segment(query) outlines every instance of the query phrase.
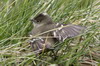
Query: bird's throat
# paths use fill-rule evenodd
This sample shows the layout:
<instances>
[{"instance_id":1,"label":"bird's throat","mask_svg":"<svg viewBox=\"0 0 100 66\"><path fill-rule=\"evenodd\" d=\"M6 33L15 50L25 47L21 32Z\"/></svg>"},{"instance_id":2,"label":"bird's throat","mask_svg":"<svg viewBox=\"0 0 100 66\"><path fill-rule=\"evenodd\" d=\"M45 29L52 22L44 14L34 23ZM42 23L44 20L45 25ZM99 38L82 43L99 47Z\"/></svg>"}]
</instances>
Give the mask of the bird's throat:
<instances>
[{"instance_id":1,"label":"bird's throat","mask_svg":"<svg viewBox=\"0 0 100 66\"><path fill-rule=\"evenodd\" d=\"M44 23L36 24L38 23L32 23L34 24L34 28L35 26L36 28L44 25Z\"/></svg>"}]
</instances>

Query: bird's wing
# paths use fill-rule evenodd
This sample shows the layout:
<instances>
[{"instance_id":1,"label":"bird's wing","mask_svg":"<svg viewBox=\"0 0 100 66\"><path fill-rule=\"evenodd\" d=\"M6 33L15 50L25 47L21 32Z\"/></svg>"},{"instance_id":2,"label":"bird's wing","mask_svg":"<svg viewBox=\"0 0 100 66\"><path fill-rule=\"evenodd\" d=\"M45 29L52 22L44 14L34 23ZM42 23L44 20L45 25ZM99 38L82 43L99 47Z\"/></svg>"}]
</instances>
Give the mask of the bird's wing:
<instances>
[{"instance_id":1,"label":"bird's wing","mask_svg":"<svg viewBox=\"0 0 100 66\"><path fill-rule=\"evenodd\" d=\"M35 39L31 39L30 42L29 42L35 54L36 52L36 54L40 53L46 49L52 49L50 42L47 42L46 39L40 38L33 38Z\"/></svg>"},{"instance_id":2,"label":"bird's wing","mask_svg":"<svg viewBox=\"0 0 100 66\"><path fill-rule=\"evenodd\" d=\"M79 26L80 25L67 24L68 25L64 24L61 24L57 23L56 26L55 31L53 31L53 36L59 40L59 41L63 41L67 38L73 37L78 35L84 31L85 27Z\"/></svg>"}]
</instances>

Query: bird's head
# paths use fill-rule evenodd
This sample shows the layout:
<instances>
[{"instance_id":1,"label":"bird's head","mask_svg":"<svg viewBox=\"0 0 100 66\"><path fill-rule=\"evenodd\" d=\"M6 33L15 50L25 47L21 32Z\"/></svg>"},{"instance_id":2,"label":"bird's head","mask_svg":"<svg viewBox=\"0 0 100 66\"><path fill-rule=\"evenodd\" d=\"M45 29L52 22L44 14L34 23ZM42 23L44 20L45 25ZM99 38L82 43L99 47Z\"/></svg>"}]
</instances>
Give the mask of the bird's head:
<instances>
[{"instance_id":1,"label":"bird's head","mask_svg":"<svg viewBox=\"0 0 100 66\"><path fill-rule=\"evenodd\" d=\"M42 13L38 15L32 19L31 20L31 21L35 27L36 24L36 26L44 24L52 23L52 20L50 16L46 13Z\"/></svg>"}]
</instances>

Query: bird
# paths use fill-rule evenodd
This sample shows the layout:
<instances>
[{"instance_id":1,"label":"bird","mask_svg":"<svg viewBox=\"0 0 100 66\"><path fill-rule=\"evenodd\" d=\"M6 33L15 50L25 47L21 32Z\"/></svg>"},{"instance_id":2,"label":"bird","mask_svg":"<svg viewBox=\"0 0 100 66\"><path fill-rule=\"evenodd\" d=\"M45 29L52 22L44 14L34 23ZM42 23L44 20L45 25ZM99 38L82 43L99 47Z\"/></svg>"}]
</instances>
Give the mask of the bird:
<instances>
[{"instance_id":1,"label":"bird","mask_svg":"<svg viewBox=\"0 0 100 66\"><path fill-rule=\"evenodd\" d=\"M78 25L72 24L67 24L57 23L53 22L52 18L46 13L42 13L38 14L38 15L31 19L30 20L32 23L34 27L29 33L29 36L32 37L29 42L31 47L32 47L32 48L35 54L36 53L37 54L45 51L46 50L53 50L55 45L55 43L60 42L64 42L65 40L65 39L77 36L83 32L86 28L86 27Z\"/></svg>"}]
</instances>

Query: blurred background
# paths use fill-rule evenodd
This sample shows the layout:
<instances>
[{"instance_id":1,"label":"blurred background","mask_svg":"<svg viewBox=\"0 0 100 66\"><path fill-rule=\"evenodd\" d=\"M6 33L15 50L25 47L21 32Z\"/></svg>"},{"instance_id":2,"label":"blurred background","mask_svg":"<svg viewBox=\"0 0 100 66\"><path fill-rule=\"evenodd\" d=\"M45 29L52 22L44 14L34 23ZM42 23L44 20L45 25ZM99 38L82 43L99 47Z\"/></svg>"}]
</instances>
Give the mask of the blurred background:
<instances>
[{"instance_id":1,"label":"blurred background","mask_svg":"<svg viewBox=\"0 0 100 66\"><path fill-rule=\"evenodd\" d=\"M100 0L0 0L0 65L3 66L73 66L83 66L90 65L99 66L100 64L100 23ZM62 43L57 45L59 46L54 50L56 53L56 55L55 55L51 52L42 53L42 54L36 56L33 52L30 46L27 42L29 38L28 35L28 34L31 30L33 28L32 24L29 20L37 15L38 14L43 12L47 12L50 15L54 22L64 23L68 24L69 23L85 26L87 27L86 31L81 35L77 37L68 39L67 39Z\"/></svg>"}]
</instances>

